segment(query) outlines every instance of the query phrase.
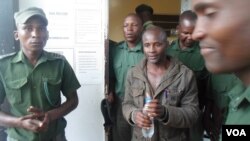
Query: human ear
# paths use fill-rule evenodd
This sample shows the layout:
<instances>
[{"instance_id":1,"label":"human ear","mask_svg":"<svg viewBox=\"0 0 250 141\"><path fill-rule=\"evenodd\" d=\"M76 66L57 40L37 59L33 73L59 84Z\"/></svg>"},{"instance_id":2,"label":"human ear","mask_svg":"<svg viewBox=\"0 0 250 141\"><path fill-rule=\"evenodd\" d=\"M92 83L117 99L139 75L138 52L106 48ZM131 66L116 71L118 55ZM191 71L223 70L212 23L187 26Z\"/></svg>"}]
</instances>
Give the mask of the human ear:
<instances>
[{"instance_id":1,"label":"human ear","mask_svg":"<svg viewBox=\"0 0 250 141\"><path fill-rule=\"evenodd\" d=\"M12 33L14 34L14 38L16 41L19 40L18 33L18 31L16 30Z\"/></svg>"}]
</instances>

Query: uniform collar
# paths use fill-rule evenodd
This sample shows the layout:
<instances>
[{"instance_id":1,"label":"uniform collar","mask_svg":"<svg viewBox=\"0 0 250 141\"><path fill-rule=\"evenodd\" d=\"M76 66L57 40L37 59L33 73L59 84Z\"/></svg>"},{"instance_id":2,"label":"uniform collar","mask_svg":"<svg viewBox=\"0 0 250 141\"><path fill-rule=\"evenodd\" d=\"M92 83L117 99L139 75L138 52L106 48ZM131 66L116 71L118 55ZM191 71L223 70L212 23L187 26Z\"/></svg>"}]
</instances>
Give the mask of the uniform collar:
<instances>
[{"instance_id":1,"label":"uniform collar","mask_svg":"<svg viewBox=\"0 0 250 141\"><path fill-rule=\"evenodd\" d=\"M143 26L145 28L150 27L148 26L153 25L153 21L148 21L144 23Z\"/></svg>"},{"instance_id":2,"label":"uniform collar","mask_svg":"<svg viewBox=\"0 0 250 141\"><path fill-rule=\"evenodd\" d=\"M229 93L229 95L232 101L231 100L230 105L233 109L237 109L241 106L239 105L245 101L249 103L250 103L250 87L247 87L245 90L236 90L236 92L238 91L238 93L233 93ZM236 89L235 87L233 90Z\"/></svg>"},{"instance_id":3,"label":"uniform collar","mask_svg":"<svg viewBox=\"0 0 250 141\"><path fill-rule=\"evenodd\" d=\"M12 60L12 63L25 62L27 62L27 59L24 54L22 50L20 50L14 57ZM43 51L41 56L38 61L38 63L46 62L48 60L55 60L56 58L52 56L50 56L48 52L44 51Z\"/></svg>"},{"instance_id":4,"label":"uniform collar","mask_svg":"<svg viewBox=\"0 0 250 141\"><path fill-rule=\"evenodd\" d=\"M134 48L128 48L128 46L127 42L124 41L119 47L125 49L129 51L135 52L140 51L142 51L142 43L143 42L139 41Z\"/></svg>"},{"instance_id":5,"label":"uniform collar","mask_svg":"<svg viewBox=\"0 0 250 141\"><path fill-rule=\"evenodd\" d=\"M14 57L12 60L12 63L25 62L25 61L26 60L24 55L21 49Z\"/></svg>"},{"instance_id":6,"label":"uniform collar","mask_svg":"<svg viewBox=\"0 0 250 141\"><path fill-rule=\"evenodd\" d=\"M195 42L192 47L188 48L187 48L184 50L181 49L180 46L179 42L180 42L178 38L177 40L173 41L171 47L172 45L174 50L178 50L187 52L193 52L198 46L199 45L198 42Z\"/></svg>"}]
</instances>

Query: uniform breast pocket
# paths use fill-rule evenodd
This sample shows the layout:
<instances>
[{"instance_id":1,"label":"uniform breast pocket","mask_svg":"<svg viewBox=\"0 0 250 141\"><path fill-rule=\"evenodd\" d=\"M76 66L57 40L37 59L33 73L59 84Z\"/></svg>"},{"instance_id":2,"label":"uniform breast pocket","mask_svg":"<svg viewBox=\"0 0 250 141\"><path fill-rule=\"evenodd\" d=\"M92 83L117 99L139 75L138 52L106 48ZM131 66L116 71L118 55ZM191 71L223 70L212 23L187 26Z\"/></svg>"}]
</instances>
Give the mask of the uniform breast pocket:
<instances>
[{"instance_id":1,"label":"uniform breast pocket","mask_svg":"<svg viewBox=\"0 0 250 141\"><path fill-rule=\"evenodd\" d=\"M22 92L23 86L24 88L27 83L27 78L23 78L21 79L11 81L7 81L6 84L7 87L6 92L6 96L11 104L18 104L22 102Z\"/></svg>"},{"instance_id":2,"label":"uniform breast pocket","mask_svg":"<svg viewBox=\"0 0 250 141\"><path fill-rule=\"evenodd\" d=\"M61 87L61 79L58 79L54 77L43 77L42 80L42 82L44 93L48 101L51 105L51 106L58 107L56 106L60 105L61 99L60 95Z\"/></svg>"},{"instance_id":3,"label":"uniform breast pocket","mask_svg":"<svg viewBox=\"0 0 250 141\"><path fill-rule=\"evenodd\" d=\"M132 97L133 95L134 104L138 107L143 107L143 106L144 102L143 104L144 96L144 92L143 88L138 88L132 87Z\"/></svg>"},{"instance_id":4,"label":"uniform breast pocket","mask_svg":"<svg viewBox=\"0 0 250 141\"><path fill-rule=\"evenodd\" d=\"M116 76L118 76L122 74L122 64L121 63L118 63L114 64L114 71ZM119 79L116 81L121 81Z\"/></svg>"}]
</instances>

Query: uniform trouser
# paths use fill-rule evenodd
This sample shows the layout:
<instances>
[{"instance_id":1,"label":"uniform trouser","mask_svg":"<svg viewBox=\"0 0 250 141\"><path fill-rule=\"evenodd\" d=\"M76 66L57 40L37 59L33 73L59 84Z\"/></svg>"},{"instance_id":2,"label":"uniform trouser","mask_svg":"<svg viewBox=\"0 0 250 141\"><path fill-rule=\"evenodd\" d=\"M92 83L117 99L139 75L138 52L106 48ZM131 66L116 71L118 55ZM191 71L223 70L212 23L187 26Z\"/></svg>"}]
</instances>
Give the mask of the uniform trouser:
<instances>
[{"instance_id":1,"label":"uniform trouser","mask_svg":"<svg viewBox=\"0 0 250 141\"><path fill-rule=\"evenodd\" d=\"M132 132L131 130L132 128L125 119L122 113L122 100L118 99L120 98L115 98L114 110L115 114L114 113L115 117L115 121L113 125L113 141L131 141L132 136Z\"/></svg>"},{"instance_id":2,"label":"uniform trouser","mask_svg":"<svg viewBox=\"0 0 250 141\"><path fill-rule=\"evenodd\" d=\"M54 138L51 140L49 141L67 141L66 136L65 138L65 133L64 132L60 134L59 134ZM7 139L7 141L20 141L18 140L17 140L8 136Z\"/></svg>"},{"instance_id":3,"label":"uniform trouser","mask_svg":"<svg viewBox=\"0 0 250 141\"><path fill-rule=\"evenodd\" d=\"M7 135L5 132L5 128L0 126L0 141L6 141Z\"/></svg>"}]
</instances>

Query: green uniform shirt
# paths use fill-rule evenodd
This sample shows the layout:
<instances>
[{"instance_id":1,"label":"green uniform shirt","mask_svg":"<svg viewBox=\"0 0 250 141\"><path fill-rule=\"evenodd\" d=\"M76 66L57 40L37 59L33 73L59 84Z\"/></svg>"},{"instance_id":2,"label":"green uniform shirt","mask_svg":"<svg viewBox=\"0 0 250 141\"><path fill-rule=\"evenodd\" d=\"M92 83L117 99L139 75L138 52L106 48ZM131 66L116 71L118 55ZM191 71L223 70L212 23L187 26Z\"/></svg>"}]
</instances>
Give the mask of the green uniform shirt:
<instances>
[{"instance_id":1,"label":"green uniform shirt","mask_svg":"<svg viewBox=\"0 0 250 141\"><path fill-rule=\"evenodd\" d=\"M224 111L222 114L223 114L223 116L222 123L224 124L226 120L228 106L230 101L229 94L238 94L242 92L245 89L242 83L235 75L231 74L211 74L209 84L209 91L207 97L213 101L216 106L217 107L218 107L221 112Z\"/></svg>"},{"instance_id":2,"label":"green uniform shirt","mask_svg":"<svg viewBox=\"0 0 250 141\"><path fill-rule=\"evenodd\" d=\"M153 24L153 21L148 21L144 23L143 26L144 31L145 30L151 27L152 27L156 26Z\"/></svg>"},{"instance_id":3,"label":"green uniform shirt","mask_svg":"<svg viewBox=\"0 0 250 141\"><path fill-rule=\"evenodd\" d=\"M142 49L142 43L140 42L133 48L128 48L128 47L127 43L123 41L116 46L111 49L111 58L112 58L110 63L112 63L111 68L109 69L113 69L114 74L109 74L112 75L115 77L115 93L122 99L123 99L125 91L125 81L128 69L136 65L144 56Z\"/></svg>"},{"instance_id":4,"label":"green uniform shirt","mask_svg":"<svg viewBox=\"0 0 250 141\"><path fill-rule=\"evenodd\" d=\"M208 76L208 72L205 67L205 63L203 57L200 53L200 48L198 42L195 42L192 47L183 49L181 49L179 44L179 40L177 39L171 43L170 47L167 48L167 53L168 55L178 59L179 60L186 66L194 72L196 77L197 85L198 89L199 107L202 111L203 110L205 103L205 96L207 84ZM190 140L195 141L197 141L202 140L203 136L203 130L201 121L201 117L200 117L190 130Z\"/></svg>"},{"instance_id":5,"label":"green uniform shirt","mask_svg":"<svg viewBox=\"0 0 250 141\"><path fill-rule=\"evenodd\" d=\"M207 83L209 74L205 66L205 63L203 57L200 53L200 49L199 44L198 42L194 43L192 47L184 49L184 50L181 49L179 44L179 40L176 40L172 42L172 44L167 49L167 54L173 57L177 58L185 65L189 68L194 71L196 78L199 92L199 96L200 108L202 108L204 104L204 98L206 91Z\"/></svg>"},{"instance_id":6,"label":"green uniform shirt","mask_svg":"<svg viewBox=\"0 0 250 141\"><path fill-rule=\"evenodd\" d=\"M200 48L198 42L194 43L193 47L187 48L183 50L180 48L179 41L177 40L175 41L173 41L171 45L167 49L167 54L173 57L175 57L179 59L182 63L195 72L196 76L198 75L198 77L202 77L203 74L201 74L205 68L205 63L203 58L201 54L200 53Z\"/></svg>"},{"instance_id":7,"label":"green uniform shirt","mask_svg":"<svg viewBox=\"0 0 250 141\"><path fill-rule=\"evenodd\" d=\"M48 111L57 107L61 105L61 94L66 95L70 94L81 86L80 85L72 68L63 56L57 54L44 51L37 63L34 67L29 63L27 59L24 55L22 51L17 52L19 53L5 57L0 60L0 103L2 103L2 100L6 97L10 104L10 111L13 116L19 117L30 114L26 111L28 107L33 106L41 109L44 111ZM60 133L63 133L66 126L66 122L64 118L61 118L50 123L48 131L41 133L36 133L20 128L8 128L8 136L15 139L19 141L41 141L49 140L53 137Z\"/></svg>"},{"instance_id":8,"label":"green uniform shirt","mask_svg":"<svg viewBox=\"0 0 250 141\"><path fill-rule=\"evenodd\" d=\"M210 87L209 85L210 90L209 95L210 93L209 98L211 98L213 100L215 105L221 109L222 109L228 106L230 100L228 95L230 92L231 90L233 93L237 93L237 91L235 90L241 91L243 85L242 83L235 75L231 74L211 74L210 79L210 83L209 81Z\"/></svg>"},{"instance_id":9,"label":"green uniform shirt","mask_svg":"<svg viewBox=\"0 0 250 141\"><path fill-rule=\"evenodd\" d=\"M229 96L231 100L229 105L229 109L226 121L226 124L241 124L250 125L250 91L250 87L248 87L244 90L242 91L238 91L243 89L235 88L231 93L230 91Z\"/></svg>"}]
</instances>

